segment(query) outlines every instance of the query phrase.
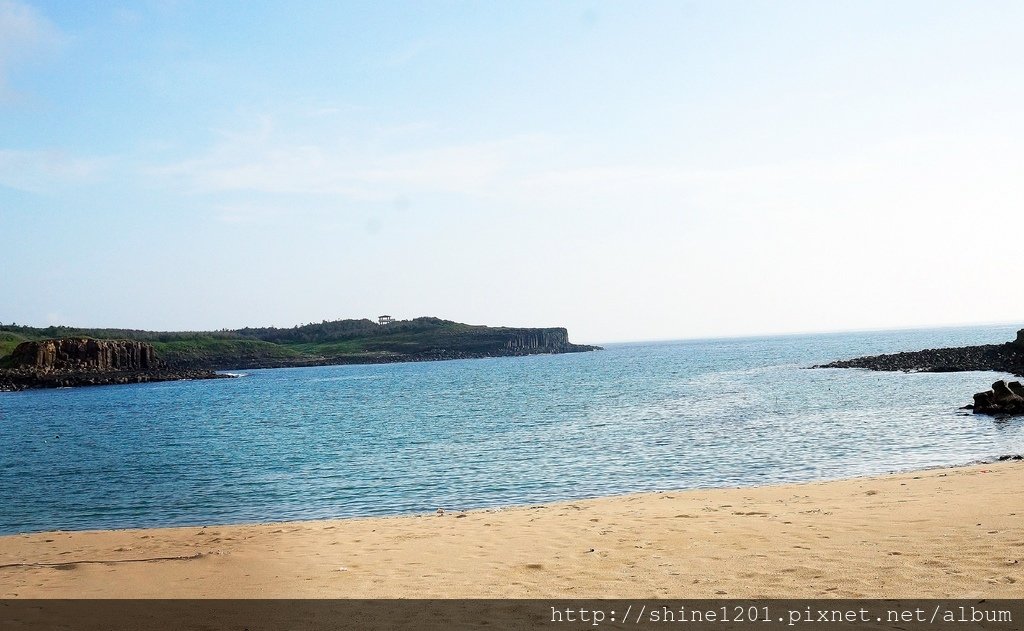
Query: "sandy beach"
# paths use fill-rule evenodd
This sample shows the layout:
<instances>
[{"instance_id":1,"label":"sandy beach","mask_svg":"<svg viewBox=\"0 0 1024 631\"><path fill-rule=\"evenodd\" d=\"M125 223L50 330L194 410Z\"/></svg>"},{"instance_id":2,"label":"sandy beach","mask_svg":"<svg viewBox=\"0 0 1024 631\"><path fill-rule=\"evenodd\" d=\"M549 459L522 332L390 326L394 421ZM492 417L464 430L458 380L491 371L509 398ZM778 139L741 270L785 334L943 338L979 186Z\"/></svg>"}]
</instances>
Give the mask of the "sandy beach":
<instances>
[{"instance_id":1,"label":"sandy beach","mask_svg":"<svg viewBox=\"0 0 1024 631\"><path fill-rule=\"evenodd\" d=\"M1024 463L1001 463L817 483L750 488L648 493L537 506L413 516L246 525L24 534L0 538L0 590L4 598L116 598L541 597L545 598L732 597L1024 597Z\"/></svg>"}]
</instances>

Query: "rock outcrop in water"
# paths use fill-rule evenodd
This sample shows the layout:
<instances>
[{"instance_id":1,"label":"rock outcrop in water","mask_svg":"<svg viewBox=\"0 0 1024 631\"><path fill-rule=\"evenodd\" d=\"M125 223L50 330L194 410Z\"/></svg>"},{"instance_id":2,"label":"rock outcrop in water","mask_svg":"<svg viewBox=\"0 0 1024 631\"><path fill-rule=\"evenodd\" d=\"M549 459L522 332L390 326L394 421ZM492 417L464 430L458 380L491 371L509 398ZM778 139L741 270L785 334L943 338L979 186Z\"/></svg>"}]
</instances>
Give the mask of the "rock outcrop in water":
<instances>
[{"instance_id":1,"label":"rock outcrop in water","mask_svg":"<svg viewBox=\"0 0 1024 631\"><path fill-rule=\"evenodd\" d=\"M878 371L935 372L984 371L1009 373L1024 377L1024 329L1020 329L1014 341L999 345L988 345L916 351L865 357L834 362L814 368L860 368ZM994 383L991 390L974 395L974 404L963 409L973 409L975 413L999 416L1024 415L1024 389L1020 382L1008 382L1000 380Z\"/></svg>"},{"instance_id":2,"label":"rock outcrop in water","mask_svg":"<svg viewBox=\"0 0 1024 631\"><path fill-rule=\"evenodd\" d=\"M814 368L861 368L878 371L937 372L987 371L1009 373L1024 377L1024 329L1018 333L1016 341L998 345L986 345L916 351L857 358L832 362Z\"/></svg>"},{"instance_id":3,"label":"rock outcrop in water","mask_svg":"<svg viewBox=\"0 0 1024 631\"><path fill-rule=\"evenodd\" d=\"M966 406L973 409L975 413L997 416L1007 416L1024 415L1024 386L1019 382L1007 382L1002 379L992 384L992 390L975 394L973 406Z\"/></svg>"},{"instance_id":4,"label":"rock outcrop in water","mask_svg":"<svg viewBox=\"0 0 1024 631\"><path fill-rule=\"evenodd\" d=\"M217 378L223 376L206 370L168 369L158 357L150 344L129 340L100 340L88 338L63 338L31 341L20 343L6 360L8 368L0 370L0 391L12 391L33 388L48 388L93 385L104 385L176 380Z\"/></svg>"}]
</instances>

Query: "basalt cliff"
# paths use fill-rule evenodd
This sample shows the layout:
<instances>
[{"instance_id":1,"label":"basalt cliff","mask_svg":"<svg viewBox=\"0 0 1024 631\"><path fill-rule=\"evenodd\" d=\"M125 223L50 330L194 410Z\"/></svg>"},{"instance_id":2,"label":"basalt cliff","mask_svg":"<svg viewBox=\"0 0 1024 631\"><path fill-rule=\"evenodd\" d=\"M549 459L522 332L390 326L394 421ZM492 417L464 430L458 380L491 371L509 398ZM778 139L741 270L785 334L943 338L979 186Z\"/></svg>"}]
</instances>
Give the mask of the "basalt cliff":
<instances>
[{"instance_id":1,"label":"basalt cliff","mask_svg":"<svg viewBox=\"0 0 1024 631\"><path fill-rule=\"evenodd\" d=\"M0 388L12 389L11 384L83 385L91 380L107 383L100 378L152 380L158 376L177 374L186 379L205 371L348 364L367 364L570 353L596 350L600 347L571 343L565 327L525 328L470 325L429 317L406 320L376 322L368 319L327 321L286 328L267 327L203 332L158 332L116 329L83 329L67 327L36 328L10 325L0 327Z\"/></svg>"},{"instance_id":2,"label":"basalt cliff","mask_svg":"<svg viewBox=\"0 0 1024 631\"><path fill-rule=\"evenodd\" d=\"M43 371L58 371L69 370L102 372L113 371L139 371L156 370L163 367L151 344L127 340L101 340L86 338L66 338L25 342L16 347L11 356L14 366L36 369Z\"/></svg>"},{"instance_id":3,"label":"basalt cliff","mask_svg":"<svg viewBox=\"0 0 1024 631\"><path fill-rule=\"evenodd\" d=\"M5 368L0 368L0 391L11 391L32 388L47 388L92 385L105 385L188 379L215 378L221 376L207 370L184 370L168 368L158 357L152 345L132 340L103 340L88 338L62 338L21 342L4 361Z\"/></svg>"}]
</instances>

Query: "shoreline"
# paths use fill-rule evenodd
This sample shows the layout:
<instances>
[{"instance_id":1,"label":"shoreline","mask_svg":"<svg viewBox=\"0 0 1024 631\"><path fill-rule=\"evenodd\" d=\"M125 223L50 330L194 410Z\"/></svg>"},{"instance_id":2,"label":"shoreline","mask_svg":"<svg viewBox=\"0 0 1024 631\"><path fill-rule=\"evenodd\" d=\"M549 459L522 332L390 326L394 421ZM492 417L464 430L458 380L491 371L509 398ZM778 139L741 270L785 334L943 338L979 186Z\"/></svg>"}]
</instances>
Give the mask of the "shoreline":
<instances>
[{"instance_id":1,"label":"shoreline","mask_svg":"<svg viewBox=\"0 0 1024 631\"><path fill-rule=\"evenodd\" d=\"M54 531L0 536L0 598L276 598L429 597L452 598L515 597L681 597L704 598L813 597L1020 597L1024 592L1024 493L1024 463L1013 460L835 480L762 486L637 493L547 504L427 514L229 525L110 530Z\"/></svg>"},{"instance_id":2,"label":"shoreline","mask_svg":"<svg viewBox=\"0 0 1024 631\"><path fill-rule=\"evenodd\" d=\"M31 374L20 368L0 368L0 393L118 385L125 385L174 381L197 381L236 377L233 372L248 370L267 370L340 366L369 366L414 363L420 363L556 355L601 351L604 347L592 346L584 349L575 349L552 352L512 352L504 354L451 354L441 353L429 355L406 356L345 357L282 363L257 361L239 364L230 364L230 368L215 366L210 368L181 365L160 371L83 372L57 371L49 373Z\"/></svg>"},{"instance_id":3,"label":"shoreline","mask_svg":"<svg viewBox=\"0 0 1024 631\"><path fill-rule=\"evenodd\" d=\"M1024 454L1006 454L983 460L974 460L952 464L942 464L836 477L827 477L811 480L784 481L759 484L724 486L704 486L643 490L554 500L462 507L445 506L440 508L450 514L465 514L481 512L502 512L574 503L616 499L626 497L677 493L761 489L853 481L917 473L924 473L1011 462L1024 461ZM345 522L358 520L415 518L436 516L436 510L423 509L418 511L356 515L342 515L327 517L271 519L264 521L200 521L159 525L119 526L90 528L74 528L47 530L32 530L9 533L0 532L0 553L2 553L2 542L4 538L32 535L78 533L108 533L197 528L225 528L271 526L324 522Z\"/></svg>"}]
</instances>

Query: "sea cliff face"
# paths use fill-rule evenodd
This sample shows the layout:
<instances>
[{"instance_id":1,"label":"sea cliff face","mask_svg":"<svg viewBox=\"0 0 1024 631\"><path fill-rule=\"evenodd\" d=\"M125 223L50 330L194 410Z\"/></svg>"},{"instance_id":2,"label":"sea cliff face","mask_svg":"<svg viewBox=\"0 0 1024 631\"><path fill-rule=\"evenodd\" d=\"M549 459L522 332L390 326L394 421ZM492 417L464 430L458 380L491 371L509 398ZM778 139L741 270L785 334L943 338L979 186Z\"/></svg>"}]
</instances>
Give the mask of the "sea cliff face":
<instances>
[{"instance_id":1,"label":"sea cliff face","mask_svg":"<svg viewBox=\"0 0 1024 631\"><path fill-rule=\"evenodd\" d=\"M505 349L514 352L528 351L558 353L570 350L574 346L568 342L568 333L566 328L547 328L545 329L530 329L522 331L511 331L505 343Z\"/></svg>"},{"instance_id":2,"label":"sea cliff face","mask_svg":"<svg viewBox=\"0 0 1024 631\"><path fill-rule=\"evenodd\" d=\"M24 342L16 347L10 356L15 367L32 368L43 371L59 370L126 371L141 371L158 369L162 367L152 346L142 342L127 340L101 340L86 338L66 338Z\"/></svg>"},{"instance_id":3,"label":"sea cliff face","mask_svg":"<svg viewBox=\"0 0 1024 631\"><path fill-rule=\"evenodd\" d=\"M130 340L100 340L88 338L63 338L30 341L19 344L10 355L7 369L0 370L0 391L14 391L35 388L54 388L93 385L106 385L189 379L217 378L222 376L207 370L170 369L158 358L151 344Z\"/></svg>"},{"instance_id":4,"label":"sea cliff face","mask_svg":"<svg viewBox=\"0 0 1024 631\"><path fill-rule=\"evenodd\" d=\"M530 328L472 325L431 317L421 317L408 320L396 320L382 325L368 319L327 321L286 328L267 327L201 332L158 332L116 329L80 329L68 327L37 328L0 325L0 343L14 349L11 355L0 356L0 367L43 374L71 371L97 373L215 370L409 362L598 351L600 347L571 343L565 327ZM12 336L22 344L14 348L10 343Z\"/></svg>"}]
</instances>

